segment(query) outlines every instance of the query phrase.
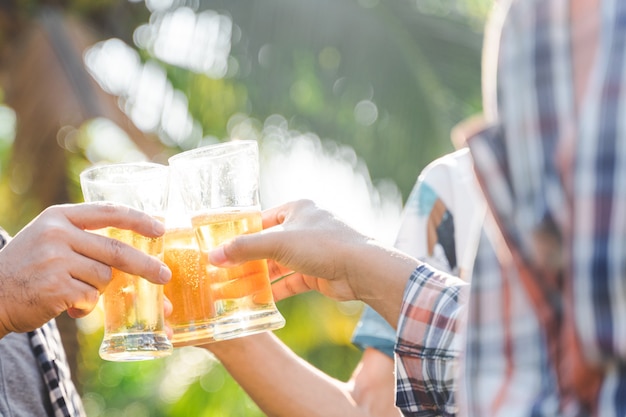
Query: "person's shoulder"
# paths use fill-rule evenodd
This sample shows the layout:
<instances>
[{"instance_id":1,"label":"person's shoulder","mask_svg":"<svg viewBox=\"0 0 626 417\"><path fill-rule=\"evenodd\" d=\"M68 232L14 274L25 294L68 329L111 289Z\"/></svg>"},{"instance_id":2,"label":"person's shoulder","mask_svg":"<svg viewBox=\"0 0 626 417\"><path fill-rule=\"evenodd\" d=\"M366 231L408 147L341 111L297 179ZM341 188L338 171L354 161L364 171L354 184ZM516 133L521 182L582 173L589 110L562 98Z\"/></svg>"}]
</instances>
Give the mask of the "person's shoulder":
<instances>
[{"instance_id":1,"label":"person's shoulder","mask_svg":"<svg viewBox=\"0 0 626 417\"><path fill-rule=\"evenodd\" d=\"M430 162L422 171L420 176L424 179L443 173L448 174L455 171L461 171L465 172L469 169L471 169L472 162L471 155L468 148L463 148L444 155Z\"/></svg>"},{"instance_id":2,"label":"person's shoulder","mask_svg":"<svg viewBox=\"0 0 626 417\"><path fill-rule=\"evenodd\" d=\"M416 188L422 188L426 185L441 197L447 200L446 195L452 192L456 187L465 183L469 178L473 177L472 160L469 149L464 148L445 155L434 160L425 167L420 174L416 182Z\"/></svg>"}]
</instances>

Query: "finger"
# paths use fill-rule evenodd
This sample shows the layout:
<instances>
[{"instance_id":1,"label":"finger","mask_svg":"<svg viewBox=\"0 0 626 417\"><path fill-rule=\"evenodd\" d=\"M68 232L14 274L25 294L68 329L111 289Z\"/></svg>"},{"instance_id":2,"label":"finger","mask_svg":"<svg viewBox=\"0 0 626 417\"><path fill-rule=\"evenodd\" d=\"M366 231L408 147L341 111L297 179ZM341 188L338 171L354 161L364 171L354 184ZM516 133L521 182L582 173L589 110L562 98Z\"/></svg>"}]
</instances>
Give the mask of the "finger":
<instances>
[{"instance_id":1,"label":"finger","mask_svg":"<svg viewBox=\"0 0 626 417\"><path fill-rule=\"evenodd\" d=\"M98 302L101 293L94 287L86 283L75 279L68 289L67 301L68 303L67 311L69 316L76 319L83 317L90 313L94 309Z\"/></svg>"},{"instance_id":2,"label":"finger","mask_svg":"<svg viewBox=\"0 0 626 417\"><path fill-rule=\"evenodd\" d=\"M284 267L278 263L271 259L268 259L267 261L269 277L270 277L270 281L274 281L283 278L287 275L293 273L293 270Z\"/></svg>"},{"instance_id":3,"label":"finger","mask_svg":"<svg viewBox=\"0 0 626 417\"><path fill-rule=\"evenodd\" d=\"M273 259L278 250L285 242L285 238L273 233L285 231L282 225L291 213L301 210L309 209L314 206L313 202L306 200L299 200L301 201L289 202L279 206L265 210L262 214L263 220L263 230L260 232L236 237L230 241L223 244L219 247L209 252L209 260L215 265L225 267L238 265L246 261L258 259Z\"/></svg>"},{"instance_id":4,"label":"finger","mask_svg":"<svg viewBox=\"0 0 626 417\"><path fill-rule=\"evenodd\" d=\"M208 253L209 261L214 265L222 267L229 267L236 266L248 261L262 259L277 260L277 254L281 253L281 248L286 244L287 239L281 226L276 226L260 232L243 235L238 236L222 244Z\"/></svg>"},{"instance_id":5,"label":"finger","mask_svg":"<svg viewBox=\"0 0 626 417\"><path fill-rule=\"evenodd\" d=\"M168 317L172 314L173 310L173 305L169 299L168 297L164 296L164 317Z\"/></svg>"},{"instance_id":6,"label":"finger","mask_svg":"<svg viewBox=\"0 0 626 417\"><path fill-rule=\"evenodd\" d=\"M113 267L130 274L140 276L154 283L161 284L167 283L171 278L171 272L165 263L154 257L146 254L121 241L88 232L80 231L81 237L74 237L73 242L72 249L85 256L106 265Z\"/></svg>"},{"instance_id":7,"label":"finger","mask_svg":"<svg viewBox=\"0 0 626 417\"><path fill-rule=\"evenodd\" d=\"M279 301L286 298L299 294L311 291L311 289L301 274L296 273L287 276L280 280L273 283L271 287L273 295L275 301Z\"/></svg>"},{"instance_id":8,"label":"finger","mask_svg":"<svg viewBox=\"0 0 626 417\"><path fill-rule=\"evenodd\" d=\"M111 267L101 262L85 256L77 256L72 259L71 272L71 276L97 289L102 294L110 282L112 275L112 271Z\"/></svg>"},{"instance_id":9,"label":"finger","mask_svg":"<svg viewBox=\"0 0 626 417\"><path fill-rule=\"evenodd\" d=\"M168 339L171 341L173 339L174 333L172 327L166 322L164 326L164 330Z\"/></svg>"},{"instance_id":10,"label":"finger","mask_svg":"<svg viewBox=\"0 0 626 417\"><path fill-rule=\"evenodd\" d=\"M111 203L101 202L85 203L70 205L55 206L53 209L62 210L68 220L78 228L86 230L93 230L108 227L114 227L127 230L133 230L147 237L158 237L163 235L165 231L165 226L162 222L144 212L125 206Z\"/></svg>"},{"instance_id":11,"label":"finger","mask_svg":"<svg viewBox=\"0 0 626 417\"><path fill-rule=\"evenodd\" d=\"M264 210L262 214L263 224L263 229L267 229L273 227L283 224L289 217L296 213L300 215L315 210L317 206L312 200L303 199L301 200L291 201L275 207Z\"/></svg>"},{"instance_id":12,"label":"finger","mask_svg":"<svg viewBox=\"0 0 626 417\"><path fill-rule=\"evenodd\" d=\"M86 316L92 311L95 306L88 310L71 307L66 310L68 314L71 318L76 319L81 318Z\"/></svg>"},{"instance_id":13,"label":"finger","mask_svg":"<svg viewBox=\"0 0 626 417\"><path fill-rule=\"evenodd\" d=\"M163 295L164 311L164 330L168 338L168 339L172 340L174 335L173 329L168 319L171 315L173 311L173 305L167 296Z\"/></svg>"},{"instance_id":14,"label":"finger","mask_svg":"<svg viewBox=\"0 0 626 417\"><path fill-rule=\"evenodd\" d=\"M287 203L282 205L267 209L262 212L262 221L263 229L267 229L281 224L283 223L287 215L290 204L291 203Z\"/></svg>"}]
</instances>

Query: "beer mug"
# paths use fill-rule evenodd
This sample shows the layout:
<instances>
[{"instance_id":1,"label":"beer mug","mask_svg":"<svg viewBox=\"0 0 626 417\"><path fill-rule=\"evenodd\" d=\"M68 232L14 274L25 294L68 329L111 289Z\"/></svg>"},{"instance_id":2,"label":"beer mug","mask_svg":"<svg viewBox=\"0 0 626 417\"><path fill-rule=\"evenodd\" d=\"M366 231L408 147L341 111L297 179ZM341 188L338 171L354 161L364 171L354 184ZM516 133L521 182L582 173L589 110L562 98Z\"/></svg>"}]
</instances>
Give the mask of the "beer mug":
<instances>
[{"instance_id":1,"label":"beer mug","mask_svg":"<svg viewBox=\"0 0 626 417\"><path fill-rule=\"evenodd\" d=\"M102 359L113 361L130 361L145 360L163 357L171 354L173 349L164 329L163 286L152 283L138 276L129 274L112 268L112 280L102 295L104 311L104 336L99 352ZM162 218L167 204L169 169L164 164L142 163L99 165L84 170L80 175L81 188L86 202L111 202L123 204L143 211L156 217ZM121 241L145 253L163 259L163 238L149 238L132 231L108 227L95 232Z\"/></svg>"},{"instance_id":2,"label":"beer mug","mask_svg":"<svg viewBox=\"0 0 626 417\"><path fill-rule=\"evenodd\" d=\"M170 186L168 209L165 222L166 230L164 237L164 261L172 271L172 278L164 287L165 294L173 305L173 310L167 321L173 332L172 343L174 347L204 344L215 341L213 333L215 315L214 298L209 277L203 270L200 248L191 222L182 203L182 199L177 185L171 181Z\"/></svg>"},{"instance_id":3,"label":"beer mug","mask_svg":"<svg viewBox=\"0 0 626 417\"><path fill-rule=\"evenodd\" d=\"M197 148L174 155L169 160L173 180L179 188L200 248L202 272L211 283L215 313L214 337L219 340L228 339L284 327L285 320L276 307L271 290L266 260L254 260L235 267L219 268L209 263L208 252L224 242L238 235L262 231L262 221L259 197L259 167L258 146L255 140L238 140Z\"/></svg>"}]
</instances>

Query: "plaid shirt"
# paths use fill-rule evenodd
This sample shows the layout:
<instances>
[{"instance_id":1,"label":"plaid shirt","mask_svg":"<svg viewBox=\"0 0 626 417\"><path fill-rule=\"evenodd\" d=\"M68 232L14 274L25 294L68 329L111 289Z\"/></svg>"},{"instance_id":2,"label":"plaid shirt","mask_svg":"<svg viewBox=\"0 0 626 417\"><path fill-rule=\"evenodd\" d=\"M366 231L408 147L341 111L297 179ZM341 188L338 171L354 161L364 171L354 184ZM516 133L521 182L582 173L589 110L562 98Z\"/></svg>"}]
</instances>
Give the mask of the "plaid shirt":
<instances>
[{"instance_id":1,"label":"plaid shirt","mask_svg":"<svg viewBox=\"0 0 626 417\"><path fill-rule=\"evenodd\" d=\"M495 8L485 36L484 87L485 124L467 135L477 177L489 208L476 252L471 285L424 265L415 271L407 285L396 345L398 405L407 416L463 415L478 416L626 416L626 268L626 126L622 121L626 95L626 1L614 0L500 0Z\"/></svg>"},{"instance_id":2,"label":"plaid shirt","mask_svg":"<svg viewBox=\"0 0 626 417\"><path fill-rule=\"evenodd\" d=\"M85 415L80 397L71 379L69 366L67 362L58 331L54 319L33 332L28 332L32 347L44 379L50 398L55 417L81 417Z\"/></svg>"},{"instance_id":3,"label":"plaid shirt","mask_svg":"<svg viewBox=\"0 0 626 417\"><path fill-rule=\"evenodd\" d=\"M54 417L81 417L85 415L80 397L71 379L70 371L55 320L51 320L40 328L28 333L31 346L46 386L48 390ZM9 236L4 230L0 229L0 250L9 240Z\"/></svg>"}]
</instances>

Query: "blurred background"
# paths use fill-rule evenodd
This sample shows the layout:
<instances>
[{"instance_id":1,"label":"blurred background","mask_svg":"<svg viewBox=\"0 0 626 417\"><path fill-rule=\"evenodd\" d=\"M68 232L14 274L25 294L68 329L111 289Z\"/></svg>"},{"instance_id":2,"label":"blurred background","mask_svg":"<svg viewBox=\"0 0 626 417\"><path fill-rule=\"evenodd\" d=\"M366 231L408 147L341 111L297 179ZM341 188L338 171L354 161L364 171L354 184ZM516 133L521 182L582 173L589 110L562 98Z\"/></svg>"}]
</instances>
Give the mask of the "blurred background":
<instances>
[{"instance_id":1,"label":"blurred background","mask_svg":"<svg viewBox=\"0 0 626 417\"><path fill-rule=\"evenodd\" d=\"M448 133L457 122L480 111L480 61L483 24L493 0L56 0L4 0L0 2L0 224L13 234L50 204L82 201L77 173L93 163L144 160L165 162L170 155L195 147L237 138L258 140L261 148L262 203L266 208L294 198L310 198L331 209L360 230L392 244L402 207L421 169L430 161L453 149ZM102 335L102 318L98 310L78 322L61 315L59 322L74 375L90 416L260 416L264 415L212 357L198 348L183 348L167 359L137 363L102 362L97 353ZM297 353L332 376L347 380L361 354L349 341L362 307L359 302L337 303L312 293L278 303L288 325L275 333Z\"/></svg>"}]
</instances>

